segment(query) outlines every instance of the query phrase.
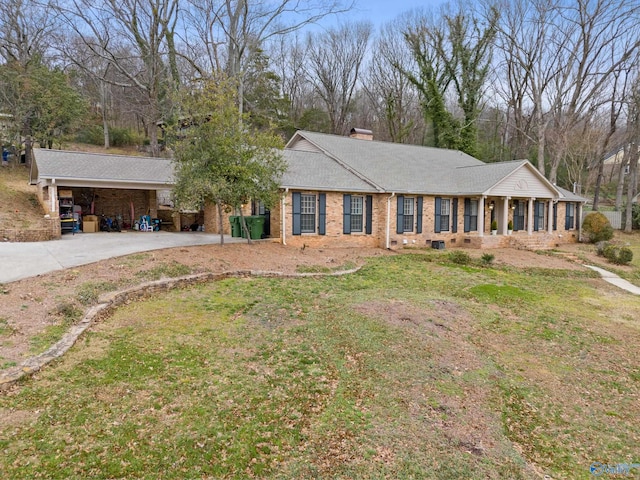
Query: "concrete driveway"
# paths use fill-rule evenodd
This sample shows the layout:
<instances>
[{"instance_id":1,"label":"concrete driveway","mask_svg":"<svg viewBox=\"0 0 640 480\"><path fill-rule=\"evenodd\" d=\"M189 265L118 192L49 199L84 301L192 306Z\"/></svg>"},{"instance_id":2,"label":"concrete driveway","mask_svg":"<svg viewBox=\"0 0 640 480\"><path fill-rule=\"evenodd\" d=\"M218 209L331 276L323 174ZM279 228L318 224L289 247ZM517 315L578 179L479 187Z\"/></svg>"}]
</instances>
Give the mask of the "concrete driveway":
<instances>
[{"instance_id":1,"label":"concrete driveway","mask_svg":"<svg viewBox=\"0 0 640 480\"><path fill-rule=\"evenodd\" d=\"M133 253L175 247L212 244L219 244L220 238L219 234L210 234L202 232L140 232L88 233L64 234L61 239L46 242L0 243L0 283L6 283L56 270L64 269ZM225 243L234 243L247 242L242 238L234 238L225 234Z\"/></svg>"}]
</instances>

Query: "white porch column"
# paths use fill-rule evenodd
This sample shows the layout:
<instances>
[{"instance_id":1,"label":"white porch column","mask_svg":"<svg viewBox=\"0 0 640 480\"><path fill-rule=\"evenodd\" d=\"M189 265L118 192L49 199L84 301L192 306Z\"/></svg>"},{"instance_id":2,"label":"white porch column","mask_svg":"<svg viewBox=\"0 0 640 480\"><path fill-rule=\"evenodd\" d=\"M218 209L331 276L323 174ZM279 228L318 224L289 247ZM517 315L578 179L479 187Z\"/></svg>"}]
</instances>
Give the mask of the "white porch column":
<instances>
[{"instance_id":1,"label":"white porch column","mask_svg":"<svg viewBox=\"0 0 640 480\"><path fill-rule=\"evenodd\" d=\"M528 235L532 235L533 231L533 214L534 202L535 198L529 198L528 204L527 221L527 231Z\"/></svg>"},{"instance_id":2,"label":"white porch column","mask_svg":"<svg viewBox=\"0 0 640 480\"><path fill-rule=\"evenodd\" d=\"M484 235L484 229L485 207L485 196L481 196L478 202L478 215L477 222L478 236L483 237Z\"/></svg>"},{"instance_id":3,"label":"white porch column","mask_svg":"<svg viewBox=\"0 0 640 480\"><path fill-rule=\"evenodd\" d=\"M49 187L49 194L50 198L51 206L50 210L52 214L59 215L58 204L58 197L57 186L55 183L55 178L52 183Z\"/></svg>"},{"instance_id":4,"label":"white porch column","mask_svg":"<svg viewBox=\"0 0 640 480\"><path fill-rule=\"evenodd\" d=\"M553 234L553 199L549 199L548 214L548 219L547 230L549 234Z\"/></svg>"},{"instance_id":5,"label":"white porch column","mask_svg":"<svg viewBox=\"0 0 640 480\"><path fill-rule=\"evenodd\" d=\"M508 220L509 208L509 197L504 197L503 202L502 210L501 214L502 218L500 228L500 234L503 235L507 235Z\"/></svg>"}]
</instances>

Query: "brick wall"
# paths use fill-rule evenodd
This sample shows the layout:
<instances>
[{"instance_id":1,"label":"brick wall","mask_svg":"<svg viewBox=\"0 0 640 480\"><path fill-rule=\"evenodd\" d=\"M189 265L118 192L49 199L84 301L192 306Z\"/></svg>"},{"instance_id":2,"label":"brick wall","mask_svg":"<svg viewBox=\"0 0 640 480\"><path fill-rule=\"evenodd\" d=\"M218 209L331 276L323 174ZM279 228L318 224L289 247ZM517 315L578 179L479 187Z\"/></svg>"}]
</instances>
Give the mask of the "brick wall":
<instances>
[{"instance_id":1,"label":"brick wall","mask_svg":"<svg viewBox=\"0 0 640 480\"><path fill-rule=\"evenodd\" d=\"M379 225L379 219L385 218L380 209L383 201L386 209L386 203L383 196L374 194L373 203L373 213L372 234L359 233L343 234L343 193L326 192L326 235L311 234L293 235L293 214L292 191L285 196L286 228L286 243L293 246L326 247L330 246L351 247L375 247L380 246L380 236L385 231L384 226ZM276 232L281 232L281 214L276 215L272 209L272 237L276 236ZM278 217L279 225L276 230L273 229L274 217ZM317 196L317 192L308 192L313 193Z\"/></svg>"},{"instance_id":2,"label":"brick wall","mask_svg":"<svg viewBox=\"0 0 640 480\"><path fill-rule=\"evenodd\" d=\"M11 228L7 229L0 229L0 240L11 242L31 242L48 241L61 238L60 223L58 218L42 219L44 226L40 228L27 230L23 229L15 229Z\"/></svg>"},{"instance_id":3,"label":"brick wall","mask_svg":"<svg viewBox=\"0 0 640 480\"><path fill-rule=\"evenodd\" d=\"M361 233L343 234L343 193L326 192L326 235L312 234L293 235L292 191L285 196L286 228L286 244L296 246L324 247L331 246L361 246L385 248L387 231L387 206L390 194L381 194L373 195L373 213L372 234L368 235ZM422 233L416 233L417 215L414 219L414 228L412 232L396 233L398 200L396 196L390 199L389 244L390 249L397 249L407 246L431 246L433 241L444 241L446 247L493 248L508 246L507 235L490 238L491 211L485 207L484 228L484 237L480 237L478 231L464 232L464 197L459 198L457 208L457 232L435 232L435 197L423 195L422 224ZM570 232L564 232L565 204L558 203L557 231L553 232L557 243L577 241L577 229ZM281 239L281 207L272 211L272 237ZM510 208L507 219L512 220L514 212ZM543 232L534 232L534 236L546 234L546 224ZM451 212L451 221L453 221L453 212Z\"/></svg>"},{"instance_id":4,"label":"brick wall","mask_svg":"<svg viewBox=\"0 0 640 480\"><path fill-rule=\"evenodd\" d=\"M211 203L207 203L204 208L204 219L203 217L205 231L211 233L220 233L219 228L218 209L216 205ZM231 235L231 230L229 217L235 214L232 209L228 207L223 207L223 216L222 220L223 230L224 235ZM242 211L243 215L247 216L251 215L251 205L247 204L242 207Z\"/></svg>"}]
</instances>

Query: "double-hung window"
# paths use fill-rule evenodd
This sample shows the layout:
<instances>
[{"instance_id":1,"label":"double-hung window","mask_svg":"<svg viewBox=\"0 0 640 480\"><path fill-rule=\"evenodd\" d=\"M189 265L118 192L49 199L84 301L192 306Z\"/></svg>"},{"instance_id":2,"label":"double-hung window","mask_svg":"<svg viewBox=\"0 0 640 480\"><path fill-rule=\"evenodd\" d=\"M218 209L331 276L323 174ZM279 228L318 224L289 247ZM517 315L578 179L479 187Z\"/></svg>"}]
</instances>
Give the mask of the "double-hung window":
<instances>
[{"instance_id":1,"label":"double-hung window","mask_svg":"<svg viewBox=\"0 0 640 480\"><path fill-rule=\"evenodd\" d=\"M315 233L316 229L316 196L312 194L302 194L300 198L301 202L300 221L301 219L301 233Z\"/></svg>"},{"instance_id":2,"label":"double-hung window","mask_svg":"<svg viewBox=\"0 0 640 480\"><path fill-rule=\"evenodd\" d=\"M364 197L360 196L351 196L350 228L350 232L362 232L363 230Z\"/></svg>"},{"instance_id":3,"label":"double-hung window","mask_svg":"<svg viewBox=\"0 0 640 480\"><path fill-rule=\"evenodd\" d=\"M404 197L403 214L404 217L403 222L403 226L404 232L412 232L414 228L414 202L415 202L414 198L408 198Z\"/></svg>"},{"instance_id":4,"label":"double-hung window","mask_svg":"<svg viewBox=\"0 0 640 480\"><path fill-rule=\"evenodd\" d=\"M567 202L566 207L565 230L570 230L574 228L575 226L575 205L576 204Z\"/></svg>"},{"instance_id":5,"label":"double-hung window","mask_svg":"<svg viewBox=\"0 0 640 480\"><path fill-rule=\"evenodd\" d=\"M464 205L464 231L467 232L473 231L477 231L478 209L478 200L466 198Z\"/></svg>"},{"instance_id":6,"label":"double-hung window","mask_svg":"<svg viewBox=\"0 0 640 480\"><path fill-rule=\"evenodd\" d=\"M450 227L451 202L450 199L442 199L440 206L440 231L449 231Z\"/></svg>"}]
</instances>

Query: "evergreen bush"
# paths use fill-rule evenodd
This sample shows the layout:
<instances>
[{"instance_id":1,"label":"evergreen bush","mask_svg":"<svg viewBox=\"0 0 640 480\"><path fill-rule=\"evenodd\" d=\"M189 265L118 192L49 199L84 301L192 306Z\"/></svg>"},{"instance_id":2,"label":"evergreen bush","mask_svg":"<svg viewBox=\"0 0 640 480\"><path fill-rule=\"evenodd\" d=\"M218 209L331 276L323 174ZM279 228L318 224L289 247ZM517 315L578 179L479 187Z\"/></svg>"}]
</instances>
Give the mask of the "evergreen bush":
<instances>
[{"instance_id":1,"label":"evergreen bush","mask_svg":"<svg viewBox=\"0 0 640 480\"><path fill-rule=\"evenodd\" d=\"M459 250L456 250L449 252L448 257L450 262L461 265L466 265L470 263L471 259L468 253Z\"/></svg>"},{"instance_id":2,"label":"evergreen bush","mask_svg":"<svg viewBox=\"0 0 640 480\"><path fill-rule=\"evenodd\" d=\"M614 232L610 223L606 216L599 212L592 212L587 215L583 221L582 230L588 242L593 243L610 240L613 236Z\"/></svg>"}]
</instances>

